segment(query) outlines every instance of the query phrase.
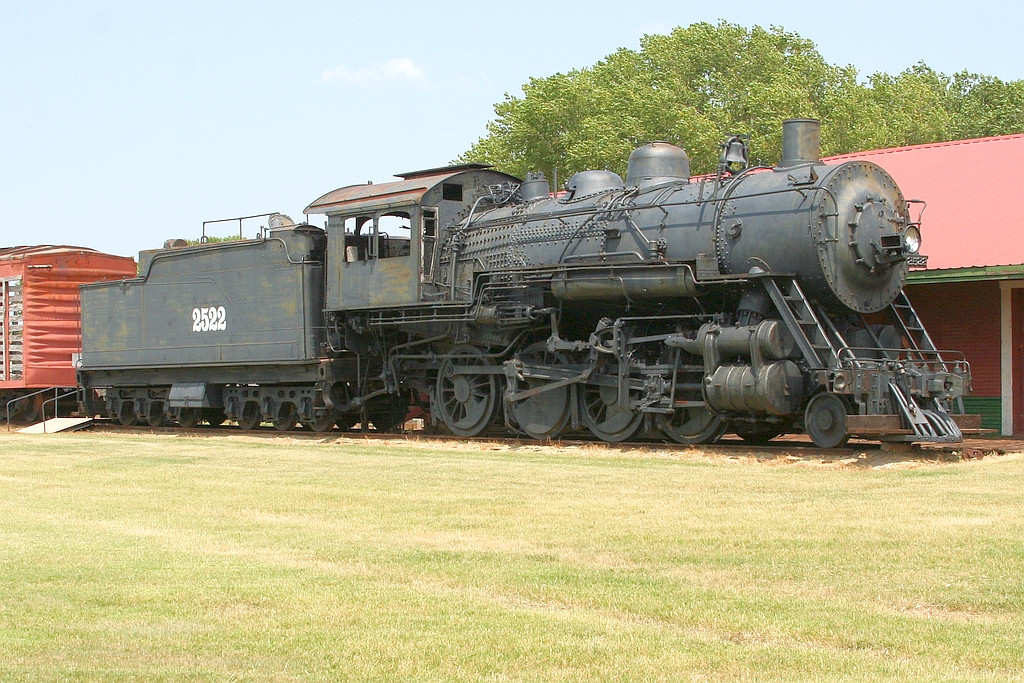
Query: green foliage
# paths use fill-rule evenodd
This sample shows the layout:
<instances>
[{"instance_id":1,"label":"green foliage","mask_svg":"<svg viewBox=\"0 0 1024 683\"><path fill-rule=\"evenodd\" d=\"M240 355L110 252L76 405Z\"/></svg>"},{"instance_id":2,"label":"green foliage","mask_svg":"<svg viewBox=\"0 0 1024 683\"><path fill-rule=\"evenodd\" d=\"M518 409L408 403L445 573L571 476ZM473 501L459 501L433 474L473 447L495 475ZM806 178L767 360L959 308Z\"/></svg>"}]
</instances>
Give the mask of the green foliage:
<instances>
[{"instance_id":1,"label":"green foliage","mask_svg":"<svg viewBox=\"0 0 1024 683\"><path fill-rule=\"evenodd\" d=\"M205 242L206 244L229 242L238 241L242 241L247 238L239 235L229 235L227 236L207 236ZM187 242L189 246L195 246L204 243L201 239L188 239Z\"/></svg>"},{"instance_id":2,"label":"green foliage","mask_svg":"<svg viewBox=\"0 0 1024 683\"><path fill-rule=\"evenodd\" d=\"M750 133L753 159L773 164L781 153L781 121L791 117L810 117L822 120L822 154L829 155L878 148L1010 133L1024 132L1024 81L1003 82L996 78L961 72L951 77L919 64L895 76L877 72L861 83L855 67L828 65L811 41L778 27L749 29L722 21L716 25L700 23L674 29L670 35L646 35L639 52L623 48L591 67L531 80L523 86L523 97L508 95L495 106L496 118L488 124L488 133L458 160L490 163L517 176L536 170L564 179L576 171L604 167L623 175L630 150L651 140L666 140L687 148L694 174L713 171L718 161L719 143L730 133Z\"/></svg>"}]
</instances>

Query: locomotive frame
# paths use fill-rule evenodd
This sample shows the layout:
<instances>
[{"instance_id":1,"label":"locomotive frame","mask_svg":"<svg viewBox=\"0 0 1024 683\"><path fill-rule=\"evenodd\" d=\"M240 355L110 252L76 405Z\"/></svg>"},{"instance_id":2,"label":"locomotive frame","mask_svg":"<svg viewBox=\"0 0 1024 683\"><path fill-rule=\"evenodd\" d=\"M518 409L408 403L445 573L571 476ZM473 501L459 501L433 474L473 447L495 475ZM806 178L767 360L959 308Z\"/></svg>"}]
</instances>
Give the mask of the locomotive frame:
<instances>
[{"instance_id":1,"label":"locomotive frame","mask_svg":"<svg viewBox=\"0 0 1024 683\"><path fill-rule=\"evenodd\" d=\"M564 193L552 196L545 179L532 173L525 182L476 163L405 174L397 182L349 186L322 195L304 213L327 215L326 229L283 220L256 240L163 250L144 255L137 280L83 287L82 385L90 390L89 410L103 410L123 422L218 422L231 418L247 429L268 420L284 431L299 423L318 431L360 423L386 430L400 426L410 404L419 404L436 423L461 436L477 436L496 426L542 440L583 428L606 442L626 440L644 431L684 443L709 443L728 431L756 443L787 432L806 432L819 447L838 446L852 435L900 441L956 441L977 420L962 414L961 396L970 388L970 366L961 354L936 348L902 289L921 231L893 180L876 165L858 161L830 167L818 161L816 120L785 121L782 161L774 168L746 168L744 140L734 135L723 146L722 165L715 176L691 180L684 151L663 142L635 150L625 182L609 171L585 171L571 178Z\"/></svg>"}]
</instances>

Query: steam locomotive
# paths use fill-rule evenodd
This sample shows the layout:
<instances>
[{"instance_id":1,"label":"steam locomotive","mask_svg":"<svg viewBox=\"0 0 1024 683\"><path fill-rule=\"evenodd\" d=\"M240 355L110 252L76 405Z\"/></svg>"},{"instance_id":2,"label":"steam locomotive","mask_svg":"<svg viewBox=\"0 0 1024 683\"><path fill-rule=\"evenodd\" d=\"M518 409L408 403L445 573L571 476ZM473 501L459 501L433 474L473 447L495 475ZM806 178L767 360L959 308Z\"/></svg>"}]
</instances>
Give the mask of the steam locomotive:
<instances>
[{"instance_id":1,"label":"steam locomotive","mask_svg":"<svg viewBox=\"0 0 1024 683\"><path fill-rule=\"evenodd\" d=\"M728 432L758 444L783 433L804 432L820 447L836 447L852 436L901 441L956 441L962 439L962 397L971 385L970 367L961 353L937 350L903 290L910 264L919 257L920 226L893 179L876 164L857 160L830 166L819 161L819 123L795 118L783 123L783 157L776 167L749 167L745 136L728 137L717 174L691 179L686 152L668 143L654 142L632 152L625 180L602 169L577 173L554 195L542 174L529 174L525 181L475 163L401 174L395 182L346 186L315 199L304 213L327 216L323 228L275 214L257 239L142 252L138 279L83 286L80 383L87 391L87 410L105 411L120 422L236 422L245 430L269 422L282 431L301 425L318 431L370 424L383 431L400 426L412 404L455 435L472 437L496 428L542 440L585 429L604 441L622 441L644 433L686 444L711 442Z\"/></svg>"}]
</instances>

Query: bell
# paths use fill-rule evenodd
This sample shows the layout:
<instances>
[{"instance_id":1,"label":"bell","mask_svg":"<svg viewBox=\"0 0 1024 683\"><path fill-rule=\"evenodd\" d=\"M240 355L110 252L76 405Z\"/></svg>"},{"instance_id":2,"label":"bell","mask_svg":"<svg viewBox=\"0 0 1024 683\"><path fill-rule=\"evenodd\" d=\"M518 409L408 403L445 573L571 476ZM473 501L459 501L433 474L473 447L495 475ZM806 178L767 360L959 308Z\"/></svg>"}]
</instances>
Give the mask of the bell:
<instances>
[{"instance_id":1,"label":"bell","mask_svg":"<svg viewBox=\"0 0 1024 683\"><path fill-rule=\"evenodd\" d=\"M727 164L737 163L745 167L747 164L747 150L744 141L738 136L732 136L723 144L722 163Z\"/></svg>"}]
</instances>

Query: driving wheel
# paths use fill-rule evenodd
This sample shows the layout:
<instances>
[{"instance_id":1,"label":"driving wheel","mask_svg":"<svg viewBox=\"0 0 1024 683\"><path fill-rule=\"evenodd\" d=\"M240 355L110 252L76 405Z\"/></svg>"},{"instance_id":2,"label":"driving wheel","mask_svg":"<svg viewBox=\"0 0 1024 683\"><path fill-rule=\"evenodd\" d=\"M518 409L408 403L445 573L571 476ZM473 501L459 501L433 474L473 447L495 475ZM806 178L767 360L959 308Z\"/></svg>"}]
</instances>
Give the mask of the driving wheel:
<instances>
[{"instance_id":1,"label":"driving wheel","mask_svg":"<svg viewBox=\"0 0 1024 683\"><path fill-rule=\"evenodd\" d=\"M674 441L681 444L696 444L713 443L721 436L725 428L725 424L722 418L706 407L682 407L669 414L658 414L656 421L657 427L667 436Z\"/></svg>"},{"instance_id":2,"label":"driving wheel","mask_svg":"<svg viewBox=\"0 0 1024 683\"><path fill-rule=\"evenodd\" d=\"M488 371L494 363L473 346L459 346L452 349L441 365L436 384L436 395L437 409L443 422L450 431L456 435L470 437L479 435L491 425L495 415L498 402L497 391L497 376Z\"/></svg>"},{"instance_id":3,"label":"driving wheel","mask_svg":"<svg viewBox=\"0 0 1024 683\"><path fill-rule=\"evenodd\" d=\"M636 435L643 422L643 413L619 405L617 386L606 385L584 384L578 390L580 414L580 419L590 432L602 440L609 442L619 442L627 440Z\"/></svg>"},{"instance_id":4,"label":"driving wheel","mask_svg":"<svg viewBox=\"0 0 1024 683\"><path fill-rule=\"evenodd\" d=\"M509 409L519 429L529 436L536 439L549 439L557 437L565 428L570 418L570 405L571 390L569 386L565 385L542 391L529 397L509 404ZM563 355L550 352L543 341L528 347L519 355L522 361L528 365L541 366L554 366L565 365L567 361ZM525 386L521 390L529 390L542 388L551 382L535 377L530 377L525 380Z\"/></svg>"}]
</instances>

